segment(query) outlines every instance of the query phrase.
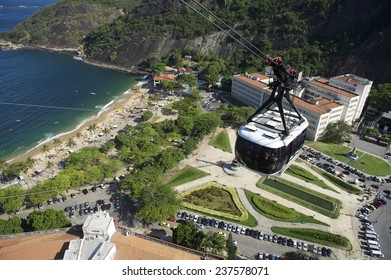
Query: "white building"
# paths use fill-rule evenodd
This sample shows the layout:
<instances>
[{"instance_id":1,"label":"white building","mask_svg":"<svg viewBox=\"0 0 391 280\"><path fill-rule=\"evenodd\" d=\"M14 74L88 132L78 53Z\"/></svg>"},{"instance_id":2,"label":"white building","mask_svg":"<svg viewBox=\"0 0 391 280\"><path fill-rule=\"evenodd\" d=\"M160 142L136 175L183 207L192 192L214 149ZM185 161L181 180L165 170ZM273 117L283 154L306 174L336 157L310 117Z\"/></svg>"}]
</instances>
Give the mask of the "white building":
<instances>
[{"instance_id":1,"label":"white building","mask_svg":"<svg viewBox=\"0 0 391 280\"><path fill-rule=\"evenodd\" d=\"M64 260L110 260L115 258L116 248L115 244L111 243L110 239L116 231L113 218L107 213L96 213L88 216L82 228L83 230L83 239L74 240L70 242L69 248L65 251Z\"/></svg>"},{"instance_id":2,"label":"white building","mask_svg":"<svg viewBox=\"0 0 391 280\"><path fill-rule=\"evenodd\" d=\"M309 124L306 136L309 140L316 141L324 131L328 124L339 120L343 120L351 125L359 117L371 87L372 82L354 75L349 74L331 78L330 81L324 78L318 77L305 80L304 87L293 93L291 98L299 112L307 119ZM263 74L255 73L257 74L236 75L232 77L232 87L231 96L244 104L258 108L268 99L272 91L268 84L273 80ZM284 108L291 110L289 104L284 99ZM342 88L345 84L349 91Z\"/></svg>"}]
</instances>

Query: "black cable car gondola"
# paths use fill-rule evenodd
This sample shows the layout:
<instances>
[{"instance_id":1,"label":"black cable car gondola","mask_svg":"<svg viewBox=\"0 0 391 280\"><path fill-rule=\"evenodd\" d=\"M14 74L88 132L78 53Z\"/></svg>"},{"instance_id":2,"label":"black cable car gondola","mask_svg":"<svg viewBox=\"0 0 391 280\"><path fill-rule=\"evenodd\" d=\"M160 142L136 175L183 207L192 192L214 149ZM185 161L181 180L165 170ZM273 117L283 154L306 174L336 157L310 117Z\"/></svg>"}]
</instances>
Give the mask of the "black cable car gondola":
<instances>
[{"instance_id":1,"label":"black cable car gondola","mask_svg":"<svg viewBox=\"0 0 391 280\"><path fill-rule=\"evenodd\" d=\"M295 70L284 64L283 60L279 57L273 59L268 55L265 60L270 64L277 79L272 85L273 89L269 99L248 119L247 124L241 126L238 132L238 136L235 146L235 160L248 168L267 176L275 174L279 172L295 158L304 143L306 131L308 124L307 120L300 115L289 96L289 91L295 87L297 82L297 74ZM294 111L284 110L282 103L284 96ZM272 105L277 105L277 109L272 109Z\"/></svg>"}]
</instances>

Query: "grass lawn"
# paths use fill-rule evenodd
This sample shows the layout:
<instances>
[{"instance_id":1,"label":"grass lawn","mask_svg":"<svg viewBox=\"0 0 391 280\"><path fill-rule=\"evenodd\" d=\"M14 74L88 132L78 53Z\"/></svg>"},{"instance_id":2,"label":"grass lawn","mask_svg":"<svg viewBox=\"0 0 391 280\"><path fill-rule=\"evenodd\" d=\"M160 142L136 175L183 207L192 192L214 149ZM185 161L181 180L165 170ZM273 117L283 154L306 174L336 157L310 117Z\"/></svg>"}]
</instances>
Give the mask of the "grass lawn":
<instances>
[{"instance_id":1,"label":"grass lawn","mask_svg":"<svg viewBox=\"0 0 391 280\"><path fill-rule=\"evenodd\" d=\"M373 156L369 154L365 154L361 151L355 150L359 157L359 160L351 160L347 163L351 166L357 169L370 175L381 176L386 176L391 174L391 166L387 162L380 158ZM306 141L305 144L323 153L335 158L343 163L347 157L343 156L348 153L352 149L338 144L331 144L318 142Z\"/></svg>"},{"instance_id":2,"label":"grass lawn","mask_svg":"<svg viewBox=\"0 0 391 280\"><path fill-rule=\"evenodd\" d=\"M232 150L230 142L227 131L226 130L222 130L217 136L210 140L209 145L222 150L226 152L232 153Z\"/></svg>"},{"instance_id":3,"label":"grass lawn","mask_svg":"<svg viewBox=\"0 0 391 280\"><path fill-rule=\"evenodd\" d=\"M165 179L165 184L171 186L169 187L174 187L193 181L209 175L211 175L210 174L191 166L187 166L185 167L174 174Z\"/></svg>"},{"instance_id":4,"label":"grass lawn","mask_svg":"<svg viewBox=\"0 0 391 280\"><path fill-rule=\"evenodd\" d=\"M235 189L224 186L214 182L204 185L192 190L190 190L180 194L183 201L183 206L187 209L218 218L253 227L258 224L255 218L246 210L241 202Z\"/></svg>"},{"instance_id":5,"label":"grass lawn","mask_svg":"<svg viewBox=\"0 0 391 280\"><path fill-rule=\"evenodd\" d=\"M350 150L351 152L351 148L338 144L332 144L319 142L305 141L305 145L309 146L317 150L334 158L342 162L344 162L346 158L346 153L347 155ZM363 154L359 151L355 151L359 156Z\"/></svg>"},{"instance_id":6,"label":"grass lawn","mask_svg":"<svg viewBox=\"0 0 391 280\"><path fill-rule=\"evenodd\" d=\"M286 171L286 173L290 175L298 178L307 182L313 183L314 184L324 189L327 189L332 191L338 193L337 191L329 186L322 180L321 180L305 169L299 166L293 164L291 165L290 165Z\"/></svg>"},{"instance_id":7,"label":"grass lawn","mask_svg":"<svg viewBox=\"0 0 391 280\"><path fill-rule=\"evenodd\" d=\"M391 174L391 166L387 162L382 159L376 157L369 154L366 154L358 160L354 161L353 160L348 163L351 166L368 174L374 175L377 176L386 176Z\"/></svg>"},{"instance_id":8,"label":"grass lawn","mask_svg":"<svg viewBox=\"0 0 391 280\"><path fill-rule=\"evenodd\" d=\"M324 223L309 216L303 214L285 206L279 204L275 201L270 200L252 192L245 189L246 196L248 200L256 211L262 215L268 218L273 220L285 222L300 223L311 223L324 225L328 226L328 224Z\"/></svg>"},{"instance_id":9,"label":"grass lawn","mask_svg":"<svg viewBox=\"0 0 391 280\"><path fill-rule=\"evenodd\" d=\"M338 217L341 203L339 200L298 185L292 182L290 182L281 178L278 178L278 182L276 179L267 179L261 184L257 183L257 186L268 191L285 198L319 213L334 219Z\"/></svg>"},{"instance_id":10,"label":"grass lawn","mask_svg":"<svg viewBox=\"0 0 391 280\"><path fill-rule=\"evenodd\" d=\"M323 231L314 229L302 228L289 228L277 227L275 226L270 229L275 233L288 236L299 239L320 244L327 246L344 249L350 250L352 247L349 241L346 237L328 232Z\"/></svg>"}]
</instances>

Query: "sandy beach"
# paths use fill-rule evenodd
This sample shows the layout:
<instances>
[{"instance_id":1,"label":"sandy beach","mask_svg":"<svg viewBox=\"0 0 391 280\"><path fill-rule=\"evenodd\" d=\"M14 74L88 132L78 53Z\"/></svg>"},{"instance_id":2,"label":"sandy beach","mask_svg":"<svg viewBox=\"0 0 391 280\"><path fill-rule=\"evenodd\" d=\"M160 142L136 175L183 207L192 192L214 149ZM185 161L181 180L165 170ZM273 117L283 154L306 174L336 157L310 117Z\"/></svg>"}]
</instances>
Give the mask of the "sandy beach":
<instances>
[{"instance_id":1,"label":"sandy beach","mask_svg":"<svg viewBox=\"0 0 391 280\"><path fill-rule=\"evenodd\" d=\"M114 138L116 134L128 124L135 125L134 119L142 114L141 109L146 107L147 103L147 98L145 95L146 89L142 89L138 83L134 88L127 91L115 100L101 112L94 116L89 118L80 124L72 131L62 133L40 144L23 154L8 161L10 163L20 161L24 161L30 158L34 159L35 163L34 167L28 170L27 173L23 174L26 184L28 183L30 188L36 182L56 174L59 170L58 163L69 155L70 152L73 152L87 146L99 146L111 138ZM47 166L49 161L54 162L54 168L48 171ZM32 176L35 171L42 171L41 175L36 177ZM69 138L74 141L74 146L67 146ZM44 144L50 149L47 153L42 151ZM95 125L96 129L92 131L88 129L91 125ZM108 135L103 132L106 128L111 132ZM53 139L58 139L59 143L56 145Z\"/></svg>"}]
</instances>

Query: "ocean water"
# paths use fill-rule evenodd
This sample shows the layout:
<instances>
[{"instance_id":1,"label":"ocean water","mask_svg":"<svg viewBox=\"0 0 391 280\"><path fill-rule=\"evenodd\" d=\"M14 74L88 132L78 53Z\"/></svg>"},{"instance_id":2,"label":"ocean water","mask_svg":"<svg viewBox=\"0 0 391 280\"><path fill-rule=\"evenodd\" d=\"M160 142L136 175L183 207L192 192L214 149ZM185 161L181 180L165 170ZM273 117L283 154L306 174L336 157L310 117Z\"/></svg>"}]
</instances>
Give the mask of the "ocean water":
<instances>
[{"instance_id":1,"label":"ocean water","mask_svg":"<svg viewBox=\"0 0 391 280\"><path fill-rule=\"evenodd\" d=\"M95 67L74 59L70 55L51 52L26 50L18 50L16 51L0 51L0 157L4 159L10 159L25 152L46 140L64 132L72 130L89 117L98 114L102 108L133 86L137 81L138 77L111 70ZM7 31L45 5L57 1L43 0L8 1L0 0L0 31ZM17 7L22 5L27 7Z\"/></svg>"}]
</instances>

